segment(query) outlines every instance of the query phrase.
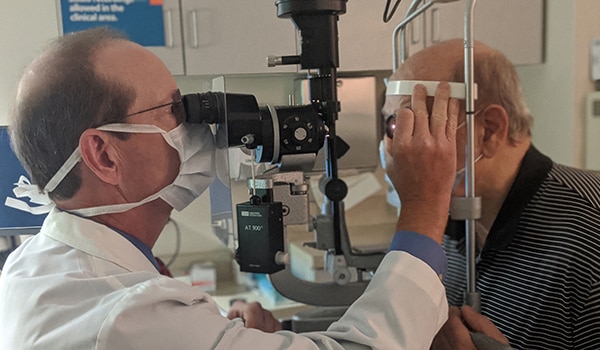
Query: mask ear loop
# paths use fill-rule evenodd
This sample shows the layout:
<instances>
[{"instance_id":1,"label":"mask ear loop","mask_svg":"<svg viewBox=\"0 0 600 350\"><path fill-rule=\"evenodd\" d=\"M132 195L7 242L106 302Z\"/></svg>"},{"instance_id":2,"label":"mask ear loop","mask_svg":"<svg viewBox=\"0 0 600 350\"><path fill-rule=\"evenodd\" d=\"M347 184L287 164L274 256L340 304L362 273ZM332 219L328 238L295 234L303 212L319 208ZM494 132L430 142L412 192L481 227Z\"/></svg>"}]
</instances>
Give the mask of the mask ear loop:
<instances>
[{"instance_id":1,"label":"mask ear loop","mask_svg":"<svg viewBox=\"0 0 600 350\"><path fill-rule=\"evenodd\" d=\"M49 181L44 188L44 192L47 194L55 190L56 188L73 168L81 161L81 157L80 150L79 145L61 167Z\"/></svg>"},{"instance_id":2,"label":"mask ear loop","mask_svg":"<svg viewBox=\"0 0 600 350\"><path fill-rule=\"evenodd\" d=\"M48 193L54 191L56 188L73 168L82 160L79 145L71 155L59 169L46 185L43 192ZM165 133L165 131L154 125L117 123L100 126L96 128L98 130L115 132L138 133Z\"/></svg>"},{"instance_id":3,"label":"mask ear loop","mask_svg":"<svg viewBox=\"0 0 600 350\"><path fill-rule=\"evenodd\" d=\"M462 123L458 124L456 129L458 130L459 129L466 125L466 118ZM487 108L483 108L477 111L473 114L473 118L474 118L479 114Z\"/></svg>"},{"instance_id":4,"label":"mask ear loop","mask_svg":"<svg viewBox=\"0 0 600 350\"><path fill-rule=\"evenodd\" d=\"M456 189L457 188L459 183L463 180L465 172L466 172L466 167L463 167L456 172L455 181L453 185L452 192L453 193ZM474 163L476 163L483 158L483 152L482 152L475 158Z\"/></svg>"}]
</instances>

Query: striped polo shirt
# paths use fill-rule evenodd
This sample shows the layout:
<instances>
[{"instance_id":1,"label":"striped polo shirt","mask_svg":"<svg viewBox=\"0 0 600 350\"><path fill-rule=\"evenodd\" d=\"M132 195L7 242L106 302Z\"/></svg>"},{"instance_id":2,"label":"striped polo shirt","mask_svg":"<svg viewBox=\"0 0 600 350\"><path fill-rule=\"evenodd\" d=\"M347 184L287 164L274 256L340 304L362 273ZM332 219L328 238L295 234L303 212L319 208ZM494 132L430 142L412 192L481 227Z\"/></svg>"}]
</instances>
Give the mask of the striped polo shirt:
<instances>
[{"instance_id":1,"label":"striped polo shirt","mask_svg":"<svg viewBox=\"0 0 600 350\"><path fill-rule=\"evenodd\" d=\"M515 349L600 349L600 178L596 173L556 164L531 146L523 160L518 174L490 230L482 250L477 257L477 289L481 294L481 311L502 331ZM466 287L465 240L464 222L450 221L443 242L448 258L448 273L445 281L449 304L461 305Z\"/></svg>"}]
</instances>

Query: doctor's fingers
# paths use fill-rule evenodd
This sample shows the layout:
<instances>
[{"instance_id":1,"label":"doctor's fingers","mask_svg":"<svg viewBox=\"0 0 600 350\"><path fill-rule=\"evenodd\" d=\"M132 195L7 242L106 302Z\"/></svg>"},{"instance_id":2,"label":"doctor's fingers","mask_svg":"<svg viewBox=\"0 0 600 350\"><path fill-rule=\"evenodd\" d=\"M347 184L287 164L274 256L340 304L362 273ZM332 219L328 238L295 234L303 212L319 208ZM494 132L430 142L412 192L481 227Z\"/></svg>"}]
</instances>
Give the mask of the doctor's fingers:
<instances>
[{"instance_id":1,"label":"doctor's fingers","mask_svg":"<svg viewBox=\"0 0 600 350\"><path fill-rule=\"evenodd\" d=\"M259 329L259 330L270 333L278 331L282 329L281 323L277 320L269 310L265 310L258 302L251 302L246 305L241 316L244 321L246 327L249 328Z\"/></svg>"},{"instance_id":2,"label":"doctor's fingers","mask_svg":"<svg viewBox=\"0 0 600 350\"><path fill-rule=\"evenodd\" d=\"M402 108L396 111L394 138L400 137L405 141L409 139L413 136L427 140L432 136L437 139L453 141L455 137L458 115L460 106L458 100L450 97L450 85L446 82L440 82L436 89L431 113L430 117L427 105L427 90L423 84L416 84L411 95L411 108Z\"/></svg>"},{"instance_id":3,"label":"doctor's fingers","mask_svg":"<svg viewBox=\"0 0 600 350\"><path fill-rule=\"evenodd\" d=\"M457 349L466 350L477 350L471 339L470 332L464 324L462 318L460 310L456 307L452 306L449 310L449 318L435 337L430 350L453 350Z\"/></svg>"},{"instance_id":4,"label":"doctor's fingers","mask_svg":"<svg viewBox=\"0 0 600 350\"><path fill-rule=\"evenodd\" d=\"M508 340L493 323L486 317L478 313L469 306L463 306L461 309L462 317L465 323L472 331L482 333L493 339L494 339L506 345L510 344Z\"/></svg>"},{"instance_id":5,"label":"doctor's fingers","mask_svg":"<svg viewBox=\"0 0 600 350\"><path fill-rule=\"evenodd\" d=\"M422 136L431 134L429 128L429 113L427 107L427 90L425 86L421 84L416 84L413 88L413 93L411 97L411 107L414 117L414 126L411 130L413 135L422 137Z\"/></svg>"},{"instance_id":6,"label":"doctor's fingers","mask_svg":"<svg viewBox=\"0 0 600 350\"><path fill-rule=\"evenodd\" d=\"M459 100L450 97L450 85L446 82L440 82L436 90L431 114L429 122L431 133L434 137L442 139L445 135L447 141L454 142L456 133L458 115L460 107Z\"/></svg>"},{"instance_id":7,"label":"doctor's fingers","mask_svg":"<svg viewBox=\"0 0 600 350\"><path fill-rule=\"evenodd\" d=\"M415 115L413 111L410 107L404 107L396 110L395 115L395 124L393 142L388 142L388 153L393 154L390 148L392 144L399 141L403 143L409 142L413 137L415 121Z\"/></svg>"}]
</instances>

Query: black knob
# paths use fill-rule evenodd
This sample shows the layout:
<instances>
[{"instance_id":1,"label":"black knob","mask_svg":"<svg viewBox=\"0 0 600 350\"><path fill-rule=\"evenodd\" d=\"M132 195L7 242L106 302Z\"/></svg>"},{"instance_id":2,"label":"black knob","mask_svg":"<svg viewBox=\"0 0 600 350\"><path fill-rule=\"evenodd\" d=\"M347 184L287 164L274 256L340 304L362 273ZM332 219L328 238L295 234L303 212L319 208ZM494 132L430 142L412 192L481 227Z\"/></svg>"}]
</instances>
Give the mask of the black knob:
<instances>
[{"instance_id":1,"label":"black knob","mask_svg":"<svg viewBox=\"0 0 600 350\"><path fill-rule=\"evenodd\" d=\"M346 197L348 190L347 186L343 180L339 179L330 179L326 184L324 193L330 200L335 201L342 201Z\"/></svg>"}]
</instances>

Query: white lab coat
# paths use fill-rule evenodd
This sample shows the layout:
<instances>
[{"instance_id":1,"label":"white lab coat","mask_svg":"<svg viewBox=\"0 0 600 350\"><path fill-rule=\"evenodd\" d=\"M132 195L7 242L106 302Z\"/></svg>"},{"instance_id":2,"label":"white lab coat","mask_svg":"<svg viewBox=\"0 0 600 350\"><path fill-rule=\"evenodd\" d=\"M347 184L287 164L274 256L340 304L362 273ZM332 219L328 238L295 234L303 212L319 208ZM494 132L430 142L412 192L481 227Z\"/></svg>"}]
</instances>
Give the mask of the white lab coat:
<instances>
[{"instance_id":1,"label":"white lab coat","mask_svg":"<svg viewBox=\"0 0 600 350\"><path fill-rule=\"evenodd\" d=\"M433 270L420 260L404 252L393 252L387 255L367 290L338 322L334 323L327 332L300 335L286 331L270 334L245 328L240 320L230 321L222 316L211 296L180 281L160 275L144 255L122 236L103 225L55 209L48 215L40 233L22 244L10 257L0 278L0 349L20 350L25 349L109 349L114 350L137 349L312 349L371 348L382 349L428 349L432 338L447 318L447 305L444 288Z\"/></svg>"}]
</instances>

